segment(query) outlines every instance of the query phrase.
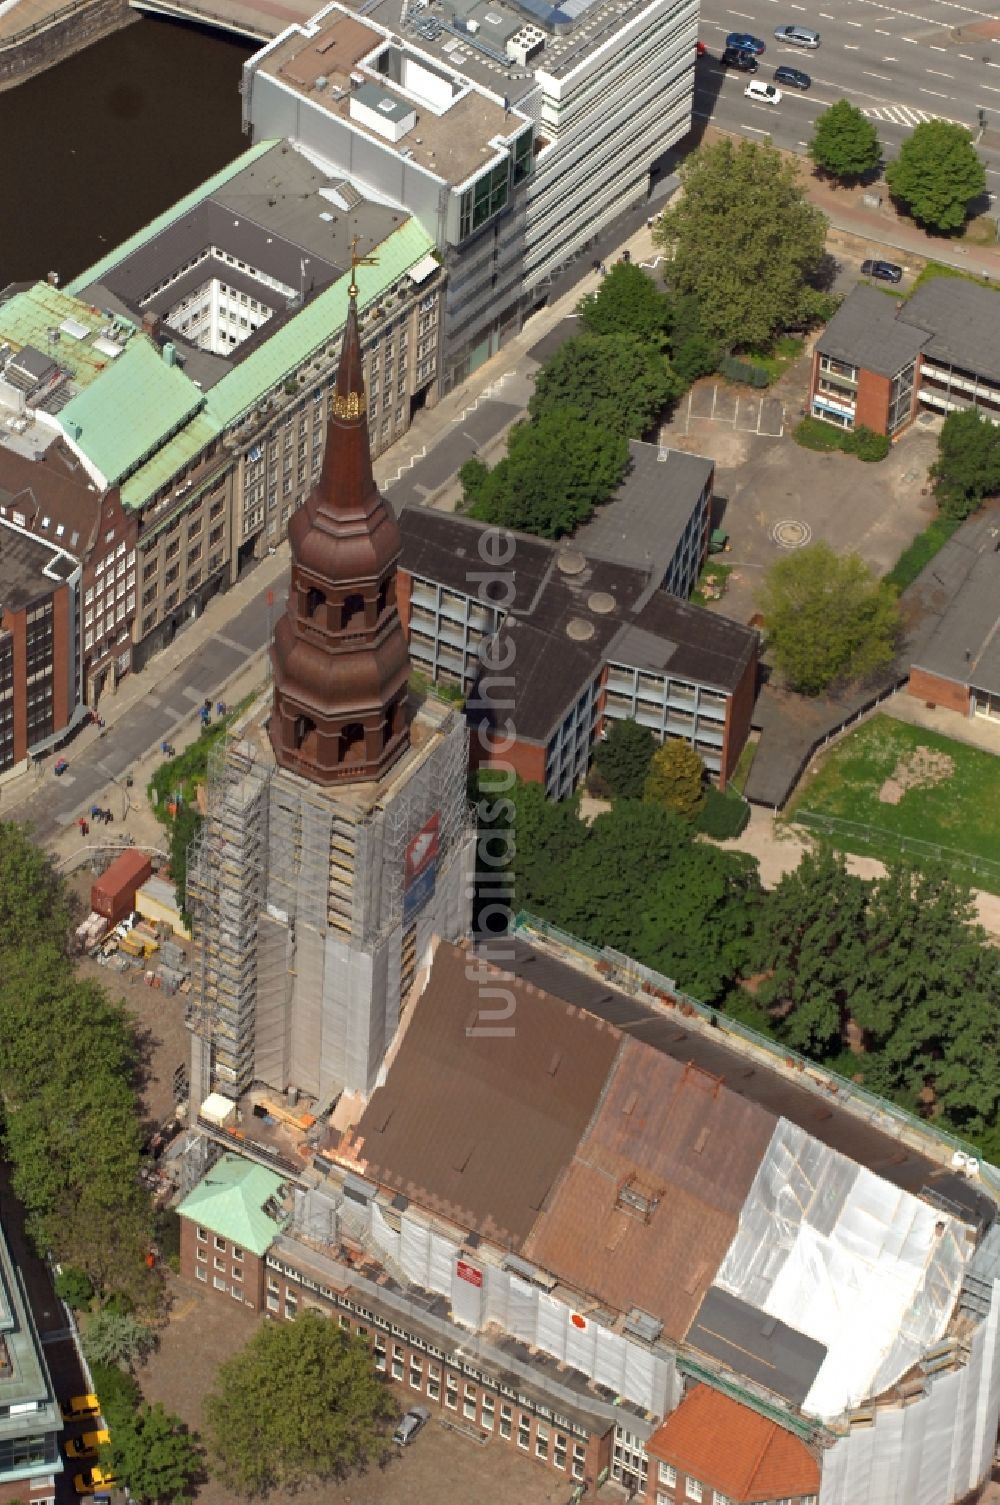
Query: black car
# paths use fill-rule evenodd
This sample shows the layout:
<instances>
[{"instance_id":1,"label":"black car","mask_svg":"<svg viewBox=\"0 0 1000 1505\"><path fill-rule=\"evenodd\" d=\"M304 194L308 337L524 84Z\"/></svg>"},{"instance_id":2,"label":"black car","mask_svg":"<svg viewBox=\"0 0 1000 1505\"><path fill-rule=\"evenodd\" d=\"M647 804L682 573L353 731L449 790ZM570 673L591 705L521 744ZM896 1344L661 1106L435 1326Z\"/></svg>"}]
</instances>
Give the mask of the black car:
<instances>
[{"instance_id":1,"label":"black car","mask_svg":"<svg viewBox=\"0 0 1000 1505\"><path fill-rule=\"evenodd\" d=\"M775 69L774 74L775 83L803 90L809 89L812 81L810 75L799 69L788 65L781 65Z\"/></svg>"},{"instance_id":2,"label":"black car","mask_svg":"<svg viewBox=\"0 0 1000 1505\"><path fill-rule=\"evenodd\" d=\"M862 275L875 279L897 284L901 281L903 270L902 266L886 261L869 259L862 262L861 267Z\"/></svg>"},{"instance_id":3,"label":"black car","mask_svg":"<svg viewBox=\"0 0 1000 1505\"><path fill-rule=\"evenodd\" d=\"M755 73L759 66L756 56L748 51L730 47L726 47L721 56L721 64L749 73Z\"/></svg>"}]
</instances>

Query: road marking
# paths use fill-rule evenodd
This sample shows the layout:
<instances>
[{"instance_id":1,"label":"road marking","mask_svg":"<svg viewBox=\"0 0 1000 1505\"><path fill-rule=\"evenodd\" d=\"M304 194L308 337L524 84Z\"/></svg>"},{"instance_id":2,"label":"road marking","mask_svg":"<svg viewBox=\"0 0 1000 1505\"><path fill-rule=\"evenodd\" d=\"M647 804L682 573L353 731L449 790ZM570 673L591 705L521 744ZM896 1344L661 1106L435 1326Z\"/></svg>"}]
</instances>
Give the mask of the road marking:
<instances>
[{"instance_id":1,"label":"road marking","mask_svg":"<svg viewBox=\"0 0 1000 1505\"><path fill-rule=\"evenodd\" d=\"M844 50L859 50L859 44L843 44Z\"/></svg>"},{"instance_id":2,"label":"road marking","mask_svg":"<svg viewBox=\"0 0 1000 1505\"><path fill-rule=\"evenodd\" d=\"M981 85L982 88L990 92L995 92L1000 93L1000 89L993 86Z\"/></svg>"},{"instance_id":3,"label":"road marking","mask_svg":"<svg viewBox=\"0 0 1000 1505\"><path fill-rule=\"evenodd\" d=\"M899 61L894 57L884 57L882 60L883 63L895 63Z\"/></svg>"},{"instance_id":4,"label":"road marking","mask_svg":"<svg viewBox=\"0 0 1000 1505\"><path fill-rule=\"evenodd\" d=\"M889 36L893 35L892 33L886 30L879 28L875 28L875 32L880 35Z\"/></svg>"},{"instance_id":5,"label":"road marking","mask_svg":"<svg viewBox=\"0 0 1000 1505\"><path fill-rule=\"evenodd\" d=\"M768 135L769 136L771 132L762 128L756 128L748 125L745 129L758 134Z\"/></svg>"},{"instance_id":6,"label":"road marking","mask_svg":"<svg viewBox=\"0 0 1000 1505\"><path fill-rule=\"evenodd\" d=\"M962 54L958 54L959 58L966 60L975 60L972 55Z\"/></svg>"},{"instance_id":7,"label":"road marking","mask_svg":"<svg viewBox=\"0 0 1000 1505\"><path fill-rule=\"evenodd\" d=\"M871 72L863 71L863 75L881 81L891 82L892 81L890 76L881 75Z\"/></svg>"},{"instance_id":8,"label":"road marking","mask_svg":"<svg viewBox=\"0 0 1000 1505\"><path fill-rule=\"evenodd\" d=\"M949 74L939 70L929 69L924 70L929 74L951 80L954 80L954 75Z\"/></svg>"},{"instance_id":9,"label":"road marking","mask_svg":"<svg viewBox=\"0 0 1000 1505\"><path fill-rule=\"evenodd\" d=\"M937 46L933 44L929 44L931 50L943 53L947 50L943 47Z\"/></svg>"},{"instance_id":10,"label":"road marking","mask_svg":"<svg viewBox=\"0 0 1000 1505\"><path fill-rule=\"evenodd\" d=\"M950 96L934 91L929 90L922 88L917 90L922 94L937 98L946 99Z\"/></svg>"},{"instance_id":11,"label":"road marking","mask_svg":"<svg viewBox=\"0 0 1000 1505\"><path fill-rule=\"evenodd\" d=\"M862 27L862 23L858 21L848 20L847 23L850 26L858 28Z\"/></svg>"},{"instance_id":12,"label":"road marking","mask_svg":"<svg viewBox=\"0 0 1000 1505\"><path fill-rule=\"evenodd\" d=\"M907 37L902 38L903 41L913 45L920 45L918 40Z\"/></svg>"},{"instance_id":13,"label":"road marking","mask_svg":"<svg viewBox=\"0 0 1000 1505\"><path fill-rule=\"evenodd\" d=\"M745 13L730 9L727 13L731 15L737 16L743 19L754 20L755 18L747 13Z\"/></svg>"}]
</instances>

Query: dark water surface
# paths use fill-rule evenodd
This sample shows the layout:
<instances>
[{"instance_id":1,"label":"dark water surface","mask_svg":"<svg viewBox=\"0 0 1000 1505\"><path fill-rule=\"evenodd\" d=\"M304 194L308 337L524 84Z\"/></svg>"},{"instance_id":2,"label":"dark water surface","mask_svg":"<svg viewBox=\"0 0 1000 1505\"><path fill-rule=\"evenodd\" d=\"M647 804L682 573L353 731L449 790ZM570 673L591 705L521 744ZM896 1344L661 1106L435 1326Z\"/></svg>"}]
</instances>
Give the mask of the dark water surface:
<instances>
[{"instance_id":1,"label":"dark water surface","mask_svg":"<svg viewBox=\"0 0 1000 1505\"><path fill-rule=\"evenodd\" d=\"M0 288L13 281L42 279L53 268L64 281L87 266L249 145L241 131L239 84L241 64L260 44L172 21L145 17L27 82L0 93L0 142L4 143L0 200Z\"/></svg>"}]
</instances>

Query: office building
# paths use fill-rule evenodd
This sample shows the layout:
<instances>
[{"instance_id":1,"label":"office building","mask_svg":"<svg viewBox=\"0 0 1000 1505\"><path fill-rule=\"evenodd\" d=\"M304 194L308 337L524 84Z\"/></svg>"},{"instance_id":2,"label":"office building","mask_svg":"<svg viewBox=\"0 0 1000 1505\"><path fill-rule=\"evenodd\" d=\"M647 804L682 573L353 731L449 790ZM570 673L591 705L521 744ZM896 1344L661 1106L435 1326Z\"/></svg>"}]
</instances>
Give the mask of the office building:
<instances>
[{"instance_id":1,"label":"office building","mask_svg":"<svg viewBox=\"0 0 1000 1505\"><path fill-rule=\"evenodd\" d=\"M444 387L450 390L517 332L526 313L543 302L552 279L612 220L649 195L652 165L690 130L698 8L696 0L576 0L559 8L540 0L367 0L326 5L307 25L291 25L244 65L244 124L256 139L285 135L363 192L405 208L432 236L447 269Z\"/></svg>"},{"instance_id":2,"label":"office building","mask_svg":"<svg viewBox=\"0 0 1000 1505\"><path fill-rule=\"evenodd\" d=\"M25 1286L4 1233L0 1228L0 1502L22 1501L24 1505L55 1505L58 1477L64 1467L58 1444L63 1425L42 1343L32 1314Z\"/></svg>"}]
</instances>

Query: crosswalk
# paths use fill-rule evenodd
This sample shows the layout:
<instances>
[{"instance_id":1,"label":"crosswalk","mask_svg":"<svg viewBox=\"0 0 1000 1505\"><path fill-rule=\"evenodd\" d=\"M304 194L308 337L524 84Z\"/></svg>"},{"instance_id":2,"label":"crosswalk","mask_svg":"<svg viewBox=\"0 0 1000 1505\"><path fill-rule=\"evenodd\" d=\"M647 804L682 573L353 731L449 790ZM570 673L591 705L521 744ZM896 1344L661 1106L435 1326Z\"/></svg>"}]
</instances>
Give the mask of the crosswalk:
<instances>
[{"instance_id":1,"label":"crosswalk","mask_svg":"<svg viewBox=\"0 0 1000 1505\"><path fill-rule=\"evenodd\" d=\"M868 118L875 121L881 121L911 128L921 123L933 120L945 120L951 123L963 123L935 112L930 112L901 105L883 105L876 107L863 107L862 113Z\"/></svg>"}]
</instances>

